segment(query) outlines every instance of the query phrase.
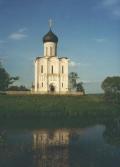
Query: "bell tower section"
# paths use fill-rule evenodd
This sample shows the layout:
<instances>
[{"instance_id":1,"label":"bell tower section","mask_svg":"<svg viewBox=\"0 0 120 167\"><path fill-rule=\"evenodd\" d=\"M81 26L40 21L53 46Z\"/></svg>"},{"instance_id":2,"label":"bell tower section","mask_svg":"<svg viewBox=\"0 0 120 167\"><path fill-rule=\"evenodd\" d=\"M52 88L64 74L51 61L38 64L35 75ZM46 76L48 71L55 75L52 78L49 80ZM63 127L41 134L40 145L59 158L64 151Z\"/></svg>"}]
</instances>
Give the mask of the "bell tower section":
<instances>
[{"instance_id":1,"label":"bell tower section","mask_svg":"<svg viewBox=\"0 0 120 167\"><path fill-rule=\"evenodd\" d=\"M52 25L52 21L50 19L49 21L49 25L50 29L48 33L43 37L44 49L44 56L47 57L52 57L57 56L57 49L58 37L53 33L51 29Z\"/></svg>"}]
</instances>

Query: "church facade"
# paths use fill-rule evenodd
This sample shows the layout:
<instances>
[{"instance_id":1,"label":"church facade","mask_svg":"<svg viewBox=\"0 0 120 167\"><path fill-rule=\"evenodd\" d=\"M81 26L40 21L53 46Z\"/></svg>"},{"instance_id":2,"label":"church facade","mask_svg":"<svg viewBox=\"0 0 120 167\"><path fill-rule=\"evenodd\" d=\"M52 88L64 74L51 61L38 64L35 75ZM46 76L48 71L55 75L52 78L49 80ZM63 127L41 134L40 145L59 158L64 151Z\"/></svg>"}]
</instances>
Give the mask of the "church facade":
<instances>
[{"instance_id":1,"label":"church facade","mask_svg":"<svg viewBox=\"0 0 120 167\"><path fill-rule=\"evenodd\" d=\"M58 58L57 53L58 37L54 34L50 26L50 29L48 33L43 37L44 53L42 57L37 57L35 61L35 92L38 93L67 93L68 91L68 58L64 57L59 57Z\"/></svg>"}]
</instances>

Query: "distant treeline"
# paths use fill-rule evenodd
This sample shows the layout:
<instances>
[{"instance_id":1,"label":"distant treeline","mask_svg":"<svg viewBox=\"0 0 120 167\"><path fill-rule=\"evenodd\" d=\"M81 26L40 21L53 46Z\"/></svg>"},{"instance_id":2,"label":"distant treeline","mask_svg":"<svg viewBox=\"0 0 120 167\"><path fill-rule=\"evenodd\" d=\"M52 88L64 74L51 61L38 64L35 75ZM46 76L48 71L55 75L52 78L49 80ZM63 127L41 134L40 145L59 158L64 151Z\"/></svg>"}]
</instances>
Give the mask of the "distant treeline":
<instances>
[{"instance_id":1,"label":"distant treeline","mask_svg":"<svg viewBox=\"0 0 120 167\"><path fill-rule=\"evenodd\" d=\"M30 91L30 89L26 88L27 87L20 85L22 86L11 86L6 90L9 91Z\"/></svg>"}]
</instances>

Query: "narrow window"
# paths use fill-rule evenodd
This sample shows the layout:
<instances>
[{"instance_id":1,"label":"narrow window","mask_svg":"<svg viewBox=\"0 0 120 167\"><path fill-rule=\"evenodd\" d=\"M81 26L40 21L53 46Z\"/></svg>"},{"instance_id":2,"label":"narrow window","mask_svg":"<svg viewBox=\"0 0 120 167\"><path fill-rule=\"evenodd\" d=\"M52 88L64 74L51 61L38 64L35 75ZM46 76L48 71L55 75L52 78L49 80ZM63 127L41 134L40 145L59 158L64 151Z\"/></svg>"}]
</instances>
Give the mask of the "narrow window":
<instances>
[{"instance_id":1,"label":"narrow window","mask_svg":"<svg viewBox=\"0 0 120 167\"><path fill-rule=\"evenodd\" d=\"M52 47L50 47L50 56L52 56Z\"/></svg>"},{"instance_id":2,"label":"narrow window","mask_svg":"<svg viewBox=\"0 0 120 167\"><path fill-rule=\"evenodd\" d=\"M64 72L64 66L62 66L62 75Z\"/></svg>"},{"instance_id":3,"label":"narrow window","mask_svg":"<svg viewBox=\"0 0 120 167\"><path fill-rule=\"evenodd\" d=\"M39 88L39 83L37 83L37 88Z\"/></svg>"},{"instance_id":4,"label":"narrow window","mask_svg":"<svg viewBox=\"0 0 120 167\"><path fill-rule=\"evenodd\" d=\"M51 72L53 75L53 65L51 68Z\"/></svg>"},{"instance_id":5,"label":"narrow window","mask_svg":"<svg viewBox=\"0 0 120 167\"><path fill-rule=\"evenodd\" d=\"M63 87L63 82L62 84L62 89Z\"/></svg>"},{"instance_id":6,"label":"narrow window","mask_svg":"<svg viewBox=\"0 0 120 167\"><path fill-rule=\"evenodd\" d=\"M57 56L57 47L55 45L55 56Z\"/></svg>"},{"instance_id":7,"label":"narrow window","mask_svg":"<svg viewBox=\"0 0 120 167\"><path fill-rule=\"evenodd\" d=\"M42 83L42 88L43 86L43 81Z\"/></svg>"},{"instance_id":8,"label":"narrow window","mask_svg":"<svg viewBox=\"0 0 120 167\"><path fill-rule=\"evenodd\" d=\"M41 67L41 73L43 73L43 64Z\"/></svg>"},{"instance_id":9,"label":"narrow window","mask_svg":"<svg viewBox=\"0 0 120 167\"><path fill-rule=\"evenodd\" d=\"M48 47L46 47L46 57L48 54Z\"/></svg>"}]
</instances>

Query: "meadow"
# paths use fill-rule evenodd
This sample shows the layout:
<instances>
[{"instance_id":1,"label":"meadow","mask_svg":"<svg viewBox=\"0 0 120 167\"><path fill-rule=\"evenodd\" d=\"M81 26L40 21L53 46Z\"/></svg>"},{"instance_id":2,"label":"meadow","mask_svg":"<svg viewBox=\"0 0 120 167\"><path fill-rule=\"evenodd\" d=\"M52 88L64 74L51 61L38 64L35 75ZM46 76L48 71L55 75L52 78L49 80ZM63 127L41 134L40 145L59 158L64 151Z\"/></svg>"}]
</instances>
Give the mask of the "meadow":
<instances>
[{"instance_id":1,"label":"meadow","mask_svg":"<svg viewBox=\"0 0 120 167\"><path fill-rule=\"evenodd\" d=\"M92 95L76 96L72 96L40 95L0 95L0 125L6 124L11 125L15 122L15 125L19 122L24 125L25 124L39 124L48 126L53 124L54 127L56 125L54 124L59 124L63 126L65 125L66 126L70 124L75 125L84 122L84 124L90 122L103 121L108 119L112 119L120 116L120 105L118 105L111 103L106 102L103 95Z\"/></svg>"}]
</instances>

